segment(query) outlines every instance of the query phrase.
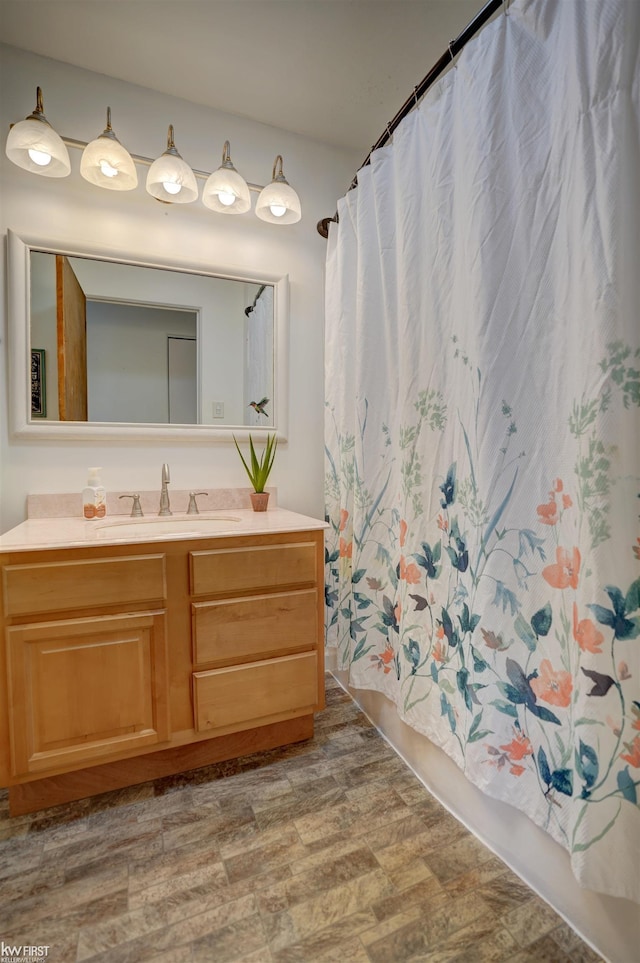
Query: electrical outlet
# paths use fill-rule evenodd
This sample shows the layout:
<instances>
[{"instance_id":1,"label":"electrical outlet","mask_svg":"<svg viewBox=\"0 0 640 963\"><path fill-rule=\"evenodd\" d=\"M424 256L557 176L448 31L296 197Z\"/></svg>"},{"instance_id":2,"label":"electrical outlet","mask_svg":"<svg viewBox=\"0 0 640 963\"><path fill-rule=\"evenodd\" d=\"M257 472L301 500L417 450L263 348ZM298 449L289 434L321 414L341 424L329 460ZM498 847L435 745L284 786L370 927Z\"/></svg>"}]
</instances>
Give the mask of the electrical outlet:
<instances>
[{"instance_id":1,"label":"electrical outlet","mask_svg":"<svg viewBox=\"0 0 640 963\"><path fill-rule=\"evenodd\" d=\"M212 417L217 419L224 418L224 402L220 401L214 401L212 404Z\"/></svg>"}]
</instances>

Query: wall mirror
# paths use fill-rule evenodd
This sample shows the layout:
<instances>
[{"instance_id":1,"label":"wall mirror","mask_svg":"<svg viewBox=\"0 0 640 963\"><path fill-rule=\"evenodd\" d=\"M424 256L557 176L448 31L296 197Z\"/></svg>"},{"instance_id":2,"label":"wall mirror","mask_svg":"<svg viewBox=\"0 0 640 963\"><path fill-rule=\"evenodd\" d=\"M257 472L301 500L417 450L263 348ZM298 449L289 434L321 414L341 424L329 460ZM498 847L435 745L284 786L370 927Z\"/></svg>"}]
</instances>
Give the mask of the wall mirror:
<instances>
[{"instance_id":1,"label":"wall mirror","mask_svg":"<svg viewBox=\"0 0 640 963\"><path fill-rule=\"evenodd\" d=\"M8 232L10 369L9 374L12 433L45 439L154 438L171 440L270 431L285 439L287 424L288 277L241 275L192 264L169 263L96 248L78 248Z\"/></svg>"}]
</instances>

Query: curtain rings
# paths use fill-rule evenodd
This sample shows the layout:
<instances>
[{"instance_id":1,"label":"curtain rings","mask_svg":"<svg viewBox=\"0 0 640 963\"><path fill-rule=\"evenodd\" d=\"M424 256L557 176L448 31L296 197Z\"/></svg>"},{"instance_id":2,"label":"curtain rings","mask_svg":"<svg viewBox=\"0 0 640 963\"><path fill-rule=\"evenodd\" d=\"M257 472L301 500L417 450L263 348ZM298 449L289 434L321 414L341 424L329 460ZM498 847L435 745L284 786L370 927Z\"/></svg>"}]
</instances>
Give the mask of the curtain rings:
<instances>
[{"instance_id":1,"label":"curtain rings","mask_svg":"<svg viewBox=\"0 0 640 963\"><path fill-rule=\"evenodd\" d=\"M453 49L454 40L450 40L452 41L449 41L448 48L451 62L453 62L455 58L456 54L454 54Z\"/></svg>"},{"instance_id":2,"label":"curtain rings","mask_svg":"<svg viewBox=\"0 0 640 963\"><path fill-rule=\"evenodd\" d=\"M508 15L511 2L511 0L504 0L504 12L505 16Z\"/></svg>"}]
</instances>

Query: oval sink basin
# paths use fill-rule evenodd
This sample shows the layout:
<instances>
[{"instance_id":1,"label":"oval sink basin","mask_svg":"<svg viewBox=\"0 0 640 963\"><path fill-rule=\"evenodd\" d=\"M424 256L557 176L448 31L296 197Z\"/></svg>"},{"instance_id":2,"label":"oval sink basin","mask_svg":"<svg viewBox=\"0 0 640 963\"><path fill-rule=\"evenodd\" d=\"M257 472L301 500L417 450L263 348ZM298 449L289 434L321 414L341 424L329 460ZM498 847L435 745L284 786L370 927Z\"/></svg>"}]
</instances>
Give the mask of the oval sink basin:
<instances>
[{"instance_id":1,"label":"oval sink basin","mask_svg":"<svg viewBox=\"0 0 640 963\"><path fill-rule=\"evenodd\" d=\"M106 535L112 534L118 537L127 537L132 536L140 538L156 535L205 534L227 528L231 525L240 521L238 517L221 515L214 517L178 517L174 516L159 518L143 518L135 520L130 518L125 521L110 521L99 526L100 533Z\"/></svg>"}]
</instances>

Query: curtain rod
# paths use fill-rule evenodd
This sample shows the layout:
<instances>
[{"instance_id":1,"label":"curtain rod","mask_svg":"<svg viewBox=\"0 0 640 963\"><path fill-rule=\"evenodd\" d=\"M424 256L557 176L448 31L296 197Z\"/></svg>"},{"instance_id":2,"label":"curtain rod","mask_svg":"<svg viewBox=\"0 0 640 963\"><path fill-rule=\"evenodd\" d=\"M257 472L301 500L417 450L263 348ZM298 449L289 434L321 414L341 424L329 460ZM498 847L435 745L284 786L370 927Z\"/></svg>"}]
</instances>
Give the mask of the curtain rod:
<instances>
[{"instance_id":1,"label":"curtain rod","mask_svg":"<svg viewBox=\"0 0 640 963\"><path fill-rule=\"evenodd\" d=\"M370 163L372 153L387 143L400 123L415 107L420 99L434 82L440 76L466 44L494 14L504 4L506 8L511 0L489 0L476 16L463 30L455 40L451 41L447 49L423 79L414 89L413 93L405 102L388 125L386 129L373 146L361 167L365 167ZM318 222L317 227L318 232L323 238L328 238L329 222L337 222L338 218L337 212L333 217L324 218ZM357 172L348 189L350 190L357 186Z\"/></svg>"}]
</instances>

